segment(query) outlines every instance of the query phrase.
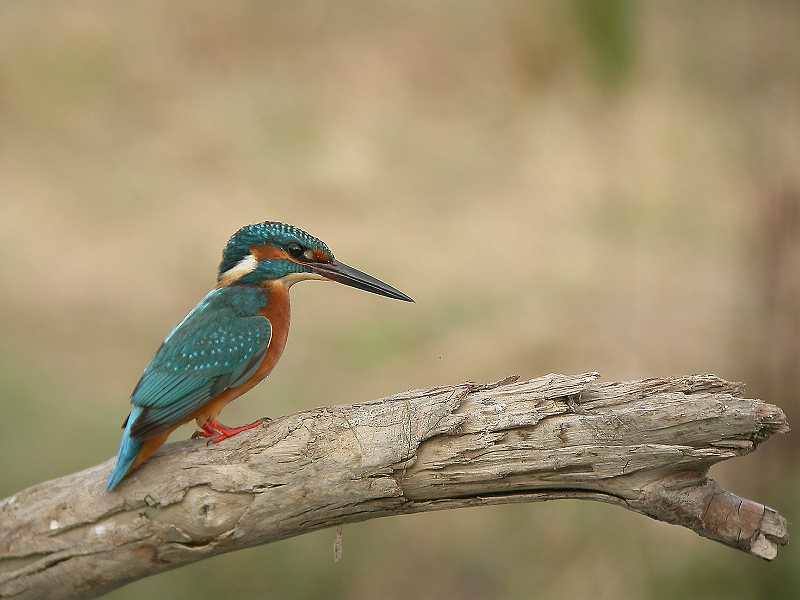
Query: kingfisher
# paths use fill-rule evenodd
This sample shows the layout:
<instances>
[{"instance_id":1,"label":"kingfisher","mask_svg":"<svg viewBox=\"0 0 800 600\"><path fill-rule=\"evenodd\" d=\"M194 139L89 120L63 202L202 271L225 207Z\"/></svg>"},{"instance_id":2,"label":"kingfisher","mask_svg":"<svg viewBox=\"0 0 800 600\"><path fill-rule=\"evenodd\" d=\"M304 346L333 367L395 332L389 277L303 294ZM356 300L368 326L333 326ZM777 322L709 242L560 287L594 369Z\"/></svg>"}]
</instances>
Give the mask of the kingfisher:
<instances>
[{"instance_id":1,"label":"kingfisher","mask_svg":"<svg viewBox=\"0 0 800 600\"><path fill-rule=\"evenodd\" d=\"M166 337L131 394L132 408L122 427L123 432L115 464L107 483L107 490L113 491L126 476L145 462L180 425L195 420L199 429L194 436L208 438L208 443L217 443L263 424L264 419L237 427L227 427L218 421L219 414L228 403L250 390L270 374L284 351L290 324L289 290L297 282L307 280L329 280L394 299L413 303L413 299L392 286L337 260L324 242L298 227L278 222L267 221L242 227L230 239L224 249L215 287Z\"/></svg>"}]
</instances>

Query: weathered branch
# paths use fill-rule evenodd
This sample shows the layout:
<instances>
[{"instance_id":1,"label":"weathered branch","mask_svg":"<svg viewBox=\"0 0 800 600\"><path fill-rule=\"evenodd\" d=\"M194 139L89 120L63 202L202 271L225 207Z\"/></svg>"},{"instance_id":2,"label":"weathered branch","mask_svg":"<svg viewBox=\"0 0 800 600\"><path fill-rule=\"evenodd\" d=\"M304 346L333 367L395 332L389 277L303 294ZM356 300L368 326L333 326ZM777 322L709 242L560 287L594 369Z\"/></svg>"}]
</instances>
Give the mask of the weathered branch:
<instances>
[{"instance_id":1,"label":"weathered branch","mask_svg":"<svg viewBox=\"0 0 800 600\"><path fill-rule=\"evenodd\" d=\"M112 494L103 490L111 462L30 488L0 502L0 598L84 598L100 595L125 583L217 554L278 540L332 525L406 513L491 504L571 498L600 500L691 529L701 535L769 560L788 539L785 519L777 511L722 489L706 473L713 463L749 453L772 433L789 431L784 413L775 406L739 397L743 387L709 375L600 384L595 373L576 376L552 375L521 382L510 380L490 385L469 384L409 392L363 404L322 408L275 420L264 427L209 448L200 439L169 445Z\"/></svg>"}]
</instances>

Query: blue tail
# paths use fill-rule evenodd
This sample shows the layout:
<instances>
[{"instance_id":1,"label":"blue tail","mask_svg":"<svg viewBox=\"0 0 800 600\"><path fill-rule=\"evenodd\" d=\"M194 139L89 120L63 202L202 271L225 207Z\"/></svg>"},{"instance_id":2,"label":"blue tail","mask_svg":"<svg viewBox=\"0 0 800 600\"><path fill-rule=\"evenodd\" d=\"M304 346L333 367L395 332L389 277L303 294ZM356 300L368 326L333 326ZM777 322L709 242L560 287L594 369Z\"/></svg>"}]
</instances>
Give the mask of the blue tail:
<instances>
[{"instance_id":1,"label":"blue tail","mask_svg":"<svg viewBox=\"0 0 800 600\"><path fill-rule=\"evenodd\" d=\"M133 425L142 412L143 408L134 406L127 420L120 444L116 462L108 481L107 486L107 491L112 491L122 480L129 472L137 456L143 445L141 441L136 440L132 438L131 433Z\"/></svg>"}]
</instances>

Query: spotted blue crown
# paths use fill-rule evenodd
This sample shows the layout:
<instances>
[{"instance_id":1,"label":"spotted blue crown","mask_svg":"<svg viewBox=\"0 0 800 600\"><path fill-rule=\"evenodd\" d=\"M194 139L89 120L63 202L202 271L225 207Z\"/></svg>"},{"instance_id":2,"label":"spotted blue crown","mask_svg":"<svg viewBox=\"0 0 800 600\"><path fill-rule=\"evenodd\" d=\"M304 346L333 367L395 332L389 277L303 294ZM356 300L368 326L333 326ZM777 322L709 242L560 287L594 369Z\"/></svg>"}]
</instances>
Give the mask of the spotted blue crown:
<instances>
[{"instance_id":1,"label":"spotted blue crown","mask_svg":"<svg viewBox=\"0 0 800 600\"><path fill-rule=\"evenodd\" d=\"M237 264L250 253L250 249L254 246L269 244L279 247L285 247L293 242L314 250L321 250L332 258L333 254L324 242L295 226L278 222L266 221L261 223L247 225L239 229L230 239L225 247L219 269L220 274L226 272Z\"/></svg>"}]
</instances>

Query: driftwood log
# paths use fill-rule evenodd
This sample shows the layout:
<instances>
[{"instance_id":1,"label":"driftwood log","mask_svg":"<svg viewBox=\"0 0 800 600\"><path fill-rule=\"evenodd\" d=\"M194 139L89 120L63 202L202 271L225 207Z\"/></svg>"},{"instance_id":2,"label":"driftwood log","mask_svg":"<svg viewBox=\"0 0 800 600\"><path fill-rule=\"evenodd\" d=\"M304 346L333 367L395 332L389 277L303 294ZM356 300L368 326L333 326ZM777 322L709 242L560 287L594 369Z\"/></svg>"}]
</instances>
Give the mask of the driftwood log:
<instances>
[{"instance_id":1,"label":"driftwood log","mask_svg":"<svg viewBox=\"0 0 800 600\"><path fill-rule=\"evenodd\" d=\"M773 559L788 537L785 519L775 510L722 489L707 473L713 463L747 454L773 433L789 431L784 413L776 406L741 397L742 386L708 375L614 383L598 382L596 372L575 376L551 375L527 381L506 380L492 385L467 384L408 392L366 403L316 409L281 418L213 447L197 439L170 444L111 494L104 489L111 462L29 488L0 502L0 598L89 598L150 575L219 554L339 524L399 514L493 504L570 498L603 501L693 530L700 535L765 559Z\"/></svg>"}]
</instances>

